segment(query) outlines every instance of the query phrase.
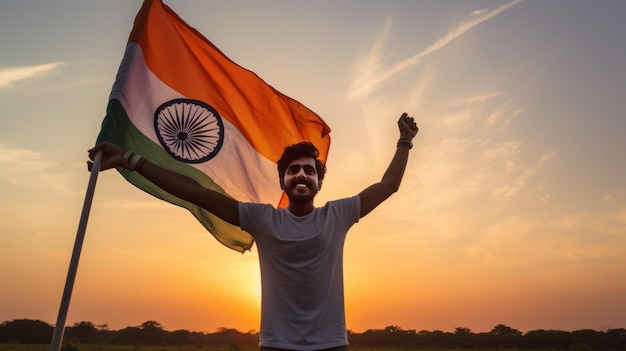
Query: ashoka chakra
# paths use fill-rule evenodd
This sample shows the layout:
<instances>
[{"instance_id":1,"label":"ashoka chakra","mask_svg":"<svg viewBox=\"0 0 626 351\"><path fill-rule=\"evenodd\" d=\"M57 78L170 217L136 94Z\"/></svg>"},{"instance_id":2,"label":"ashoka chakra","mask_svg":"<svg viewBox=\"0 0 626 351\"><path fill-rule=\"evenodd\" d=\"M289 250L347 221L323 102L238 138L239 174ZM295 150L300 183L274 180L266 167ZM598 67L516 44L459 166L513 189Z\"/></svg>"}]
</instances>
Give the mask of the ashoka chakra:
<instances>
[{"instance_id":1,"label":"ashoka chakra","mask_svg":"<svg viewBox=\"0 0 626 351\"><path fill-rule=\"evenodd\" d=\"M224 129L222 120L217 111L212 107L202 101L186 99L175 99L162 104L155 112L154 123L156 135L164 149L177 160L189 163L201 163L211 159L218 153L223 143Z\"/></svg>"}]
</instances>

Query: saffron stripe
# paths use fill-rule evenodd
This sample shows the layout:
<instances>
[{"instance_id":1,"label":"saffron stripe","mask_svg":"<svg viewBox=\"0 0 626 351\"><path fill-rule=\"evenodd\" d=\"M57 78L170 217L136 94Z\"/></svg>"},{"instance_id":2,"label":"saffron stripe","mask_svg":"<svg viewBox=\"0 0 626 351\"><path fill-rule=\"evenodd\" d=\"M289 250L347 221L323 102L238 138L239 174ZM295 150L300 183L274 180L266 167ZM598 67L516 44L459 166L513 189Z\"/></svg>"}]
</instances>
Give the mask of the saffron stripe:
<instances>
[{"instance_id":1,"label":"saffron stripe","mask_svg":"<svg viewBox=\"0 0 626 351\"><path fill-rule=\"evenodd\" d=\"M235 127L228 120L224 120L224 143L218 154L210 160L203 163L190 165L206 174L223 188L227 192L239 201L260 202L268 202L277 206L282 194L279 183L276 177L276 167L275 160L271 161L260 156ZM134 43L129 43L116 80L111 92L110 99L119 100L130 119L137 129L158 145L159 143L154 126L154 111L164 102L179 98L188 98L181 95L163 83L146 67L140 47ZM254 179L250 179L250 170L254 170Z\"/></svg>"},{"instance_id":2,"label":"saffron stripe","mask_svg":"<svg viewBox=\"0 0 626 351\"><path fill-rule=\"evenodd\" d=\"M239 130L255 149L267 159L274 161L279 158L285 146L302 141L311 141L321 152L320 158L325 162L330 144L329 127L319 116L297 101L282 94L267 84L254 73L241 67L229 59L203 35L180 19L177 14L159 0L145 2L140 12L145 14L136 18L135 26L128 42L137 42L142 48L147 65L164 83L186 97L203 101L214 107Z\"/></svg>"}]
</instances>

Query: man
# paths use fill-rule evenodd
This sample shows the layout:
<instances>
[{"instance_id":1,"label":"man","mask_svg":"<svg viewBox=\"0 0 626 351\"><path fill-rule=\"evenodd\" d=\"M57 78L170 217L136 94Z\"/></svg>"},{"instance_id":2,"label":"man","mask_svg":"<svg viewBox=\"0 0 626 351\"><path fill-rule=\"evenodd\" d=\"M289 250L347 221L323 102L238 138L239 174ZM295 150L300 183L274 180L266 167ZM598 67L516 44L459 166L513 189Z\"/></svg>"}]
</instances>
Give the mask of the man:
<instances>
[{"instance_id":1,"label":"man","mask_svg":"<svg viewBox=\"0 0 626 351\"><path fill-rule=\"evenodd\" d=\"M318 158L318 150L310 143L301 143L287 147L278 163L279 181L289 200L287 209L277 209L267 204L244 203L203 187L191 178L162 168L140 156L109 143L100 144L88 151L92 161L98 151L103 151L101 170L122 167L137 172L167 192L202 207L220 218L249 232L256 241L261 269L262 293L260 342L261 351L290 350L306 351L331 349L346 350L348 345L344 306L343 271L343 245L348 229L399 189L413 140L419 130L414 120L404 112L398 121L400 136L395 153L381 181L370 186L355 196L329 202L322 207L314 207L314 199L322 184L326 168ZM89 170L94 163L88 162Z\"/></svg>"}]
</instances>

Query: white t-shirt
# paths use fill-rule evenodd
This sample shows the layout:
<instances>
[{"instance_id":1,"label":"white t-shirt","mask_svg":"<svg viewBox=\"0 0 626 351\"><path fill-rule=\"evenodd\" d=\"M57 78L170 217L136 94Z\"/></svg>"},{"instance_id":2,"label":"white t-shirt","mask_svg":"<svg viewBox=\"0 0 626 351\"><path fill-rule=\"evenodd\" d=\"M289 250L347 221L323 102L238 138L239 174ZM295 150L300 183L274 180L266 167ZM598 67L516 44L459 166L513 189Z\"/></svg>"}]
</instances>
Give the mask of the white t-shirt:
<instances>
[{"instance_id":1,"label":"white t-shirt","mask_svg":"<svg viewBox=\"0 0 626 351\"><path fill-rule=\"evenodd\" d=\"M325 206L314 209L309 215L299 217L294 215L287 209L276 209L271 205L248 203L239 203L240 226L254 237L257 245L261 270L262 294L260 346L286 349L305 350L315 350L348 345L345 319L343 273L343 246L348 229L359 220L360 206L360 197L354 197L328 202Z\"/></svg>"}]
</instances>

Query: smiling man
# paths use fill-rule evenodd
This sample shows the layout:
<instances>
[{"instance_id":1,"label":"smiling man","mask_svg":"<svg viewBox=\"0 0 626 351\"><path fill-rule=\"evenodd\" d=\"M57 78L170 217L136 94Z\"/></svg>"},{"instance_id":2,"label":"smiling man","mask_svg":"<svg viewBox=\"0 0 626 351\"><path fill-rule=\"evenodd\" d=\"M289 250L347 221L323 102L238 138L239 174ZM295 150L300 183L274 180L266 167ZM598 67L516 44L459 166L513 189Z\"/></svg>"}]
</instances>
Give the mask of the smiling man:
<instances>
[{"instance_id":1,"label":"smiling man","mask_svg":"<svg viewBox=\"0 0 626 351\"><path fill-rule=\"evenodd\" d=\"M311 143L305 142L286 147L280 160L277 162L278 166L279 180L281 187L285 192L289 200L289 208L291 212L297 215L305 215L311 212L313 208L313 199L320 189L326 170L325 165L318 158L319 152Z\"/></svg>"},{"instance_id":2,"label":"smiling man","mask_svg":"<svg viewBox=\"0 0 626 351\"><path fill-rule=\"evenodd\" d=\"M328 202L322 207L315 207L314 200L321 187L326 170L325 165L318 159L319 153L313 144L305 142L286 147L278 165L279 181L289 200L287 208L278 209L269 204L239 202L222 194L203 187L193 179L162 168L140 156L109 143L100 144L88 151L92 161L98 151L103 150L102 170L119 167L138 172L164 190L180 198L194 203L226 221L250 233L257 245L261 270L262 294L260 339L261 351L292 350L306 351L319 350L347 350L348 341L345 319L343 273L343 248L346 235L350 227L398 190L405 170L412 141L419 130L413 118L404 113L398 121L400 135L394 155L382 179L354 196ZM90 170L93 162L87 162Z\"/></svg>"}]
</instances>

